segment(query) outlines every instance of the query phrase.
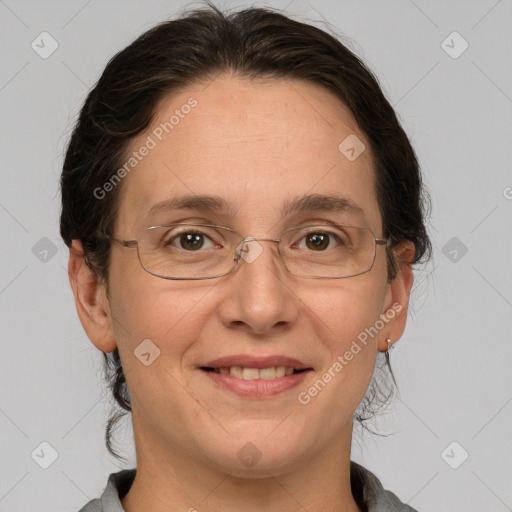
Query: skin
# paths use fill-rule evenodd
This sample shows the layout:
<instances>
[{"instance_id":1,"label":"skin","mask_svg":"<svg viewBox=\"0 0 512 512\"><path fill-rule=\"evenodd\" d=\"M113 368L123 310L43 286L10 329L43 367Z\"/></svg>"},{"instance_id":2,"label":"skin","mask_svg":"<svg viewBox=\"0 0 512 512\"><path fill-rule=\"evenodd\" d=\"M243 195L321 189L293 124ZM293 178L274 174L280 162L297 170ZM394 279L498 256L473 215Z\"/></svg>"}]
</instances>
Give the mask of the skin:
<instances>
[{"instance_id":1,"label":"skin","mask_svg":"<svg viewBox=\"0 0 512 512\"><path fill-rule=\"evenodd\" d=\"M385 247L379 246L372 271L349 279L317 280L293 276L282 267L274 242L260 242L263 252L252 264L242 261L231 275L210 280L178 281L159 279L142 270L136 251L113 243L110 272L110 302L85 263L80 242L75 240L70 251L69 274L81 323L94 346L107 353L118 347L132 399L132 417L137 457L137 476L122 504L126 512L187 510L260 511L359 511L350 490L350 453L354 413L370 383L378 351L386 351L388 337L396 342L404 331L413 276L410 263L415 248L407 242L397 251L404 261L394 282L386 283ZM329 218L330 212L310 212L284 218L279 214L283 201L308 193L341 194L361 206L364 216L346 218L348 224L369 227L378 238L382 237L381 218L374 188L374 167L369 143L349 111L333 94L317 85L297 81L249 81L231 76L219 76L210 83L196 84L162 99L149 130L132 141L132 150L138 149L156 126L165 121L193 95L199 104L123 179L114 237L134 240L139 230L166 220L207 220L228 226L245 236L279 238L282 230L312 219ZM241 353L261 356L279 354L297 358L313 368L303 384L268 400L244 399L219 388L196 367L217 357ZM141 218L153 204L185 193L214 194L233 202L236 215L197 211L180 211L141 226ZM300 405L296 396L314 383L350 346L360 332L373 324L396 303L403 307L308 405ZM350 134L355 134L367 147L358 159L349 162L337 147ZM142 340L149 338L162 351L150 366L143 365L133 353ZM236 455L249 442L258 448L262 458L250 469Z\"/></svg>"}]
</instances>

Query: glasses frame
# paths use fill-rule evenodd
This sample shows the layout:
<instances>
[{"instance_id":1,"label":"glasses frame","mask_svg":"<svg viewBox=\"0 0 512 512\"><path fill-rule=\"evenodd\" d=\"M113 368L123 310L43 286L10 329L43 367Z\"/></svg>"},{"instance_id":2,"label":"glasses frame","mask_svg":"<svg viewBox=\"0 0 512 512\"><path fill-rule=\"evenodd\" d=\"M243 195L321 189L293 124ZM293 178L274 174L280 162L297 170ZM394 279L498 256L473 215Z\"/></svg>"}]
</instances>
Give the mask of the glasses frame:
<instances>
[{"instance_id":1,"label":"glasses frame","mask_svg":"<svg viewBox=\"0 0 512 512\"><path fill-rule=\"evenodd\" d=\"M332 226L362 229L368 231L373 238L374 244L374 256L369 268L361 272L347 276L338 277L322 276L308 276L291 272L286 265L280 247L281 239L265 238L246 237L241 241L232 257L234 263L230 270L217 275L205 277L172 277L166 276L149 271L142 262L139 249L139 243L137 239L129 240L119 239L101 231L100 234L108 240L116 242L125 248L136 248L139 262L143 269L149 274L156 277L169 280L198 280L213 279L226 276L233 272L242 258L241 255L246 243L252 241L271 241L278 244L278 253L281 261L286 271L293 275L309 279L344 279L364 274L368 272L373 268L376 258L378 245L390 246L390 238L377 238L369 228L364 227L338 224ZM136 238L140 238L140 233L154 229L176 226L191 226L215 228L223 228L233 233L242 238L238 232L226 226L209 224L172 223L164 225L157 225L141 229ZM300 226L285 230L283 234L293 230L301 229L309 226ZM321 224L313 224L311 227L321 226Z\"/></svg>"}]
</instances>

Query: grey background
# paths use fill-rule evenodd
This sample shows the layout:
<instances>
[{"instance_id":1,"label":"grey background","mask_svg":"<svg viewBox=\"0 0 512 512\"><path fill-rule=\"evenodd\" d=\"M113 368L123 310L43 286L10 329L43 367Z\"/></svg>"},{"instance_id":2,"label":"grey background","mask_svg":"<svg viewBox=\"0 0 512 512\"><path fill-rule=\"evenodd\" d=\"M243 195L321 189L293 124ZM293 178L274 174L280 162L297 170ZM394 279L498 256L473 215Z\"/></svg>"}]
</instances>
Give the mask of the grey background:
<instances>
[{"instance_id":1,"label":"grey background","mask_svg":"<svg viewBox=\"0 0 512 512\"><path fill-rule=\"evenodd\" d=\"M412 305L405 334L391 354L401 393L390 413L376 425L394 434L385 439L366 435L353 443L352 458L377 474L384 486L420 511L512 511L512 433L511 344L512 274L510 270L512 221L511 128L512 98L512 1L450 1L288 1L254 2L284 9L292 16L326 29L325 18L335 31L353 40L352 48L375 72L417 150L434 206L430 230L435 247L434 262L417 272ZM101 353L90 343L79 323L67 277L67 249L59 237L58 226L60 208L58 186L64 148L83 100L111 57L152 25L179 14L183 5L198 7L200 2L152 1L24 1L0 0L1 74L0 82L1 160L0 218L2 229L0 291L2 338L0 405L0 511L51 510L76 510L103 491L109 473L121 468L104 448L104 425L111 400L102 386ZM58 42L58 50L43 60L30 45L45 30ZM456 30L470 45L457 59L447 54L441 43ZM117 438L130 462L125 467L135 467L131 423L126 421ZM59 457L45 470L40 465L51 458L51 449L42 442L49 443ZM229 8L250 3L217 1L218 6ZM456 51L462 48L460 39L446 42ZM460 465L464 449L470 456Z\"/></svg>"}]
</instances>

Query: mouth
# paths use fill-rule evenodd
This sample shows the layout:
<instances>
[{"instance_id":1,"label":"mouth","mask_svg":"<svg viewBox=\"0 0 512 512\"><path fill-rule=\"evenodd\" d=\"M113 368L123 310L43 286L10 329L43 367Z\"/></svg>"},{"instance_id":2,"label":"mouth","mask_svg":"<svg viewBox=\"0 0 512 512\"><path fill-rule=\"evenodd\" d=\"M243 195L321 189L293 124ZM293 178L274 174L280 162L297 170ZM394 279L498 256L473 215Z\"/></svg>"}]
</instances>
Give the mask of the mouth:
<instances>
[{"instance_id":1,"label":"mouth","mask_svg":"<svg viewBox=\"0 0 512 512\"><path fill-rule=\"evenodd\" d=\"M237 355L220 358L206 363L198 367L202 374L206 376L215 386L217 390L232 393L246 399L257 399L270 398L290 390L302 383L314 369L298 360L283 356L255 357L244 355Z\"/></svg>"},{"instance_id":2,"label":"mouth","mask_svg":"<svg viewBox=\"0 0 512 512\"><path fill-rule=\"evenodd\" d=\"M264 368L244 367L238 366L210 367L204 366L199 368L206 372L210 372L223 375L229 375L235 378L249 381L261 379L262 380L273 380L300 373L309 371L312 368L297 369L290 366L272 366Z\"/></svg>"}]
</instances>

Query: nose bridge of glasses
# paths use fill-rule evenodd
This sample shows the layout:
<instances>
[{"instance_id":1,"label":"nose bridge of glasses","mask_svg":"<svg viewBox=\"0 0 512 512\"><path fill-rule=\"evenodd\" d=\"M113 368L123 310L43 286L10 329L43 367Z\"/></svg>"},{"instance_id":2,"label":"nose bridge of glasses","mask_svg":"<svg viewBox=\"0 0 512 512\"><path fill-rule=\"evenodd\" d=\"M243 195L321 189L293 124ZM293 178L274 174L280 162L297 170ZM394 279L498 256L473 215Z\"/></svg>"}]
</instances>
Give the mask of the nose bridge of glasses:
<instances>
[{"instance_id":1,"label":"nose bridge of glasses","mask_svg":"<svg viewBox=\"0 0 512 512\"><path fill-rule=\"evenodd\" d=\"M265 241L280 242L280 239L265 238L247 237L242 241L245 243L251 241Z\"/></svg>"},{"instance_id":2,"label":"nose bridge of glasses","mask_svg":"<svg viewBox=\"0 0 512 512\"><path fill-rule=\"evenodd\" d=\"M256 259L263 251L263 249L258 243L252 251L248 245L249 242L257 241L268 241L278 243L280 242L280 239L267 238L257 237L247 237L243 240L242 240L236 248L235 254L233 255L233 259L238 262L241 258L250 263Z\"/></svg>"}]
</instances>

